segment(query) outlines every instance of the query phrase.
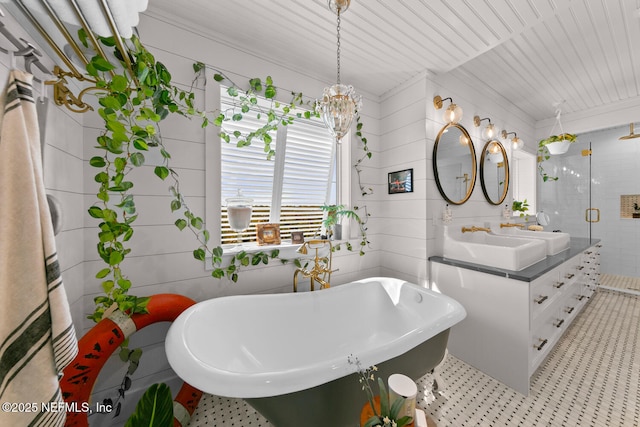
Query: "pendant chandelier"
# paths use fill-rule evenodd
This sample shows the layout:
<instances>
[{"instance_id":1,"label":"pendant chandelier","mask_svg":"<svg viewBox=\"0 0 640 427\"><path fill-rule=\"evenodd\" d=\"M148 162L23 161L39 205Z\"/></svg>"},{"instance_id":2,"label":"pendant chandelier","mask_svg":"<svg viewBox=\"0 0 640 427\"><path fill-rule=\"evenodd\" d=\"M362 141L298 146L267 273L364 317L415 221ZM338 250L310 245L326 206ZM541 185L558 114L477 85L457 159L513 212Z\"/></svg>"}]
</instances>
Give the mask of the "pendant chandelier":
<instances>
[{"instance_id":1,"label":"pendant chandelier","mask_svg":"<svg viewBox=\"0 0 640 427\"><path fill-rule=\"evenodd\" d=\"M330 132L335 138L337 143L341 143L342 138L349 130L354 117L361 107L361 96L356 93L352 85L341 85L340 76L340 32L341 14L347 10L351 0L328 0L329 9L337 14L337 81L335 85L324 89L322 100L316 102L316 111L321 114L324 122Z\"/></svg>"}]
</instances>

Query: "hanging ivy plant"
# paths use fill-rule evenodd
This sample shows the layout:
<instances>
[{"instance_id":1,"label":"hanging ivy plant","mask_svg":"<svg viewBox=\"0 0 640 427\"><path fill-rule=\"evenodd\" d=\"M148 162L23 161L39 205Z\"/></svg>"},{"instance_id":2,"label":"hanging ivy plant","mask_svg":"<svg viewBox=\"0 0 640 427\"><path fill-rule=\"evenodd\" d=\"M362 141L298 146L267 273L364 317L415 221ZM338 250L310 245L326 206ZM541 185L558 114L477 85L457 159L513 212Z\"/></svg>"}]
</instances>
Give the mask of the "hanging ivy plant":
<instances>
[{"instance_id":1,"label":"hanging ivy plant","mask_svg":"<svg viewBox=\"0 0 640 427\"><path fill-rule=\"evenodd\" d=\"M263 144L266 160L274 156L270 135L278 126L291 124L296 118L311 118L315 110L301 93L292 93L290 103L277 102L277 88L270 77L250 79L246 89L242 89L220 72L214 72L214 80L227 83L229 95L235 100L233 108L228 111L204 112L195 108L193 86L187 91L172 85L170 72L134 37L126 41L128 61L132 64L131 70L126 69L123 55L115 47L114 38L98 37L99 42L111 49L121 64L113 64L96 54L86 66L87 73L95 82L99 107L97 111L105 127L97 138L95 147L99 152L88 161L97 170L94 179L97 185L96 202L87 210L90 216L98 221L96 250L104 264L94 276L100 281L103 294L94 298L95 310L88 317L97 322L116 308L125 314L146 313L149 298L132 295L130 291L132 284L123 267L131 251L129 244L138 215L133 192L135 185L131 173L134 169L145 166L148 152L153 151L160 153L161 162L153 167L154 175L164 181L169 180L171 194L170 209L183 215L174 222L178 229L191 231L198 242L193 257L203 262L209 255L213 266L212 277L217 278L227 277L235 283L242 268L268 263L278 258L283 264L290 261L280 258L278 250L249 253L243 251L226 258L221 246L209 248L210 232L204 228L204 221L187 204L182 193L178 174L171 166L171 156L163 143L159 124L172 113L201 120L201 127L212 125L219 127L221 139L228 143L234 142L241 147L257 143ZM225 122L241 120L250 108L259 108L256 96L261 96L271 101L271 105L260 113L266 118L263 127L242 133L226 131ZM117 408L121 406L119 401L131 384L131 376L138 366L142 353L141 349L129 349L125 340L120 351L120 358L130 365L118 391ZM356 137L365 153L355 166L359 182L361 161L372 157L362 130L362 122L357 115ZM206 69L203 63L196 63L194 84ZM362 238L360 254L364 254L366 243L366 229L360 221ZM88 49L87 36L80 29L78 38ZM373 191L360 185L361 195L368 195ZM294 262L298 268L301 263L297 258Z\"/></svg>"},{"instance_id":2,"label":"hanging ivy plant","mask_svg":"<svg viewBox=\"0 0 640 427\"><path fill-rule=\"evenodd\" d=\"M96 86L100 89L98 114L104 120L104 130L98 138L96 146L102 153L91 158L89 164L99 170L93 178L98 185L97 202L87 210L90 216L99 220L97 252L106 265L97 272L104 294L95 298L95 311L88 317L97 322L108 312L116 308L129 314L146 312L147 298L129 294L132 283L121 267L131 250L127 245L133 235L137 212L133 194L134 182L128 178L131 170L145 165L148 150L158 150L163 161L154 167L154 174L162 180L172 180L170 210L183 213L174 223L179 230L191 230L199 244L193 252L194 258L203 261L210 256L213 268L212 276L216 278L226 277L235 282L242 267L267 263L272 259L279 258L279 251L234 254L225 266L222 247L209 248L210 232L204 228L204 220L190 209L181 192L179 176L170 164L171 156L164 145L160 133L160 122L170 114L201 118L203 128L212 124L219 127L221 140L229 143L234 141L240 148L258 142L264 145L265 157L270 160L274 154L270 132L277 130L278 126L291 124L297 118L309 118L315 114L310 102L304 100L302 93L292 93L290 103L276 101L278 91L270 77L249 79L248 89L243 90L222 73L216 72L213 76L215 81L228 83L227 93L234 99L233 108L228 111L218 111L212 115L194 108L194 91L181 89L171 84L171 74L134 36L128 43L128 54L133 69L128 72L98 56L93 57L87 66L87 73L97 81ZM262 127L244 133L226 131L225 122L238 121L251 109L261 108L256 100L259 95L271 101L270 107L259 111L266 121ZM356 164L357 173L363 159L372 157L362 133L362 123L358 115L356 134L365 154ZM195 63L196 79L207 68L201 63ZM98 38L105 46L112 47L116 44L112 38ZM370 194L371 189L361 187L362 195ZM122 55L115 48L114 55L122 61Z\"/></svg>"},{"instance_id":3,"label":"hanging ivy plant","mask_svg":"<svg viewBox=\"0 0 640 427\"><path fill-rule=\"evenodd\" d=\"M563 133L559 135L552 135L545 139L539 141L538 150L538 171L544 182L551 181L557 181L559 177L547 174L542 163L550 159L551 155L548 146L555 143L562 142L574 143L577 139L577 135L568 133Z\"/></svg>"}]
</instances>

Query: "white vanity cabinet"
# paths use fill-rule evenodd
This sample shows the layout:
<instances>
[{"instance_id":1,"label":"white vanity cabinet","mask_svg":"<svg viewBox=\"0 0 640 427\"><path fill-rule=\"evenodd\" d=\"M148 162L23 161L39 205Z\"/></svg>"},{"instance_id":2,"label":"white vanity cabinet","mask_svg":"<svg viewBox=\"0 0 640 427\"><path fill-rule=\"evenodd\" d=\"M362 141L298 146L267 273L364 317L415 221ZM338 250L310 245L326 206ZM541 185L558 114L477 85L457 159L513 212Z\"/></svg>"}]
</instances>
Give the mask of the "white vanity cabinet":
<instances>
[{"instance_id":1,"label":"white vanity cabinet","mask_svg":"<svg viewBox=\"0 0 640 427\"><path fill-rule=\"evenodd\" d=\"M565 254L548 258L544 265L533 266L520 272L498 271L490 268L488 272L477 266L454 262L438 257L431 257L431 284L433 288L459 301L467 311L467 318L454 327L450 333L448 349L451 354L502 382L524 395L528 395L530 377L546 358L592 295L599 281L599 243L582 250L574 248Z\"/></svg>"}]
</instances>

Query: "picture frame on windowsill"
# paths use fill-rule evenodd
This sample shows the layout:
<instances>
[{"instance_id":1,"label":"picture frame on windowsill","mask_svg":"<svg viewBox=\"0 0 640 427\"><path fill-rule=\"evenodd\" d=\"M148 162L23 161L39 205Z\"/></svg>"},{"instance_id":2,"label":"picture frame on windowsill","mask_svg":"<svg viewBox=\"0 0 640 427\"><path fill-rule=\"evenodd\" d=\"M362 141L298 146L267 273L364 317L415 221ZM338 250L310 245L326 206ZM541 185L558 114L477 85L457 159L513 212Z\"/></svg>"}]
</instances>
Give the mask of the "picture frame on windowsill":
<instances>
[{"instance_id":1,"label":"picture frame on windowsill","mask_svg":"<svg viewBox=\"0 0 640 427\"><path fill-rule=\"evenodd\" d=\"M281 243L280 235L280 231L279 224L273 223L257 223L256 226L256 237L258 245L277 245Z\"/></svg>"}]
</instances>

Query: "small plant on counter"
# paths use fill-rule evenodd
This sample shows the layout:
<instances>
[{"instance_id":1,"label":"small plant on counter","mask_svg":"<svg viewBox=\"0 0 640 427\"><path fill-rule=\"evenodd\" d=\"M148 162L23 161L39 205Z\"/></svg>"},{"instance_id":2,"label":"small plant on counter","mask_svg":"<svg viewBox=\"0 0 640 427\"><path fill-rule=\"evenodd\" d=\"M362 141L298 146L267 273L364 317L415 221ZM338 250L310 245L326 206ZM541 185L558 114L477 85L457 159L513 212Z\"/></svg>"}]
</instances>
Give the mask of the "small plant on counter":
<instances>
[{"instance_id":1,"label":"small plant on counter","mask_svg":"<svg viewBox=\"0 0 640 427\"><path fill-rule=\"evenodd\" d=\"M512 204L512 211L515 212L519 212L519 216L527 221L529 216L527 212L528 212L529 205L526 198L522 201L520 201L514 200Z\"/></svg>"},{"instance_id":2,"label":"small plant on counter","mask_svg":"<svg viewBox=\"0 0 640 427\"><path fill-rule=\"evenodd\" d=\"M364 249L369 244L366 233L366 221L370 215L366 211L366 206L364 210L365 214L365 219L363 220L357 213L360 207L356 206L352 210L346 209L345 205L325 205L320 208L327 213L327 217L324 219L322 224L327 231L327 233L331 233L332 228L336 225L340 223L341 218L353 219L358 225L360 232L361 241L360 242L360 254L361 256L365 254ZM353 250L352 245L347 241L345 244L349 251ZM334 247L334 250L340 250L340 243Z\"/></svg>"},{"instance_id":3,"label":"small plant on counter","mask_svg":"<svg viewBox=\"0 0 640 427\"><path fill-rule=\"evenodd\" d=\"M378 369L375 365L365 369L361 367L361 363L357 357L349 356L348 359L349 364L355 365L357 369L358 378L363 390L366 394L371 409L374 415L367 420L363 427L402 427L412 422L413 418L408 416L398 417L406 398L401 397L390 403L390 397L383 380L379 376L376 380L376 373ZM372 384L377 382L379 390L380 404L379 406L375 404L375 396Z\"/></svg>"}]
</instances>

